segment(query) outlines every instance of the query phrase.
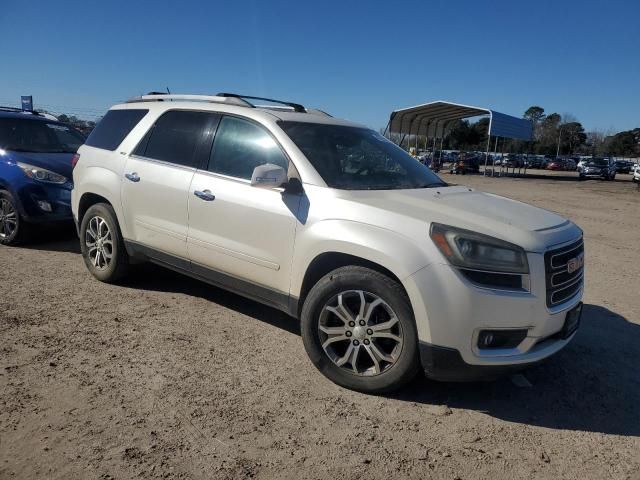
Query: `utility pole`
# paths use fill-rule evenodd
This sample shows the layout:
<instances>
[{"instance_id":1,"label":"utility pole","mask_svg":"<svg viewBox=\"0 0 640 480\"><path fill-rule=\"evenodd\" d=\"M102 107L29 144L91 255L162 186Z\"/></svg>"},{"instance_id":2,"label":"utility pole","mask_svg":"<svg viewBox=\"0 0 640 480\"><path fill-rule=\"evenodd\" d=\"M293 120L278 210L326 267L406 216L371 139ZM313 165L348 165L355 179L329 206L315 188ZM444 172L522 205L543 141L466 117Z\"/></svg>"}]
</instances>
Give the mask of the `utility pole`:
<instances>
[{"instance_id":1,"label":"utility pole","mask_svg":"<svg viewBox=\"0 0 640 480\"><path fill-rule=\"evenodd\" d=\"M556 158L557 160L559 156L560 142L561 137L562 129L559 129L559 132L557 146Z\"/></svg>"}]
</instances>

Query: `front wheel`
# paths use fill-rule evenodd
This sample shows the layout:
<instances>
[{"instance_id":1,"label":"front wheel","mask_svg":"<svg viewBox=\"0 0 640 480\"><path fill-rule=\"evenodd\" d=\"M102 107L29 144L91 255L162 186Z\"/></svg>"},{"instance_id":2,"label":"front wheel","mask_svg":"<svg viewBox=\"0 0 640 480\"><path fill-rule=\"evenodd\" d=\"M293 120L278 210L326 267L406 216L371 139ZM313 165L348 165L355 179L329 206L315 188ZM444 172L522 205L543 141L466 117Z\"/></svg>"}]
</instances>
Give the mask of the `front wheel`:
<instances>
[{"instance_id":1,"label":"front wheel","mask_svg":"<svg viewBox=\"0 0 640 480\"><path fill-rule=\"evenodd\" d=\"M129 261L114 210L109 204L99 203L90 207L82 218L80 234L82 256L88 269L94 277L101 281L108 283L113 283L124 277L128 270Z\"/></svg>"},{"instance_id":2,"label":"front wheel","mask_svg":"<svg viewBox=\"0 0 640 480\"><path fill-rule=\"evenodd\" d=\"M0 191L0 244L11 246L19 245L28 239L29 233L29 226L20 215L14 197L7 191Z\"/></svg>"},{"instance_id":3,"label":"front wheel","mask_svg":"<svg viewBox=\"0 0 640 480\"><path fill-rule=\"evenodd\" d=\"M381 393L396 390L411 380L419 370L418 339L413 313L405 292L397 282L378 272L360 266L347 266L335 270L324 276L311 290L304 303L301 316L301 331L305 348L311 360L319 371L334 382L344 387L366 393Z\"/></svg>"}]
</instances>

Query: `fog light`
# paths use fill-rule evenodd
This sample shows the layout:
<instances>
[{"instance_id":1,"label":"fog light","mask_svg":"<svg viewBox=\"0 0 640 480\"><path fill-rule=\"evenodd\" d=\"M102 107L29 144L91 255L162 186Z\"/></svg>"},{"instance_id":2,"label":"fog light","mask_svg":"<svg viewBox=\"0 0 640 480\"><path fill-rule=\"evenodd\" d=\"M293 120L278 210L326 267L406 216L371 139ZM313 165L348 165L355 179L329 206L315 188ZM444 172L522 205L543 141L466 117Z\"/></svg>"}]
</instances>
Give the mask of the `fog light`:
<instances>
[{"instance_id":1,"label":"fog light","mask_svg":"<svg viewBox=\"0 0 640 480\"><path fill-rule=\"evenodd\" d=\"M51 204L47 201L45 201L39 200L38 202L37 200L38 207L42 210L46 212L52 212L52 208Z\"/></svg>"},{"instance_id":2,"label":"fog light","mask_svg":"<svg viewBox=\"0 0 640 480\"><path fill-rule=\"evenodd\" d=\"M478 339L478 348L483 349L510 348L516 348L527 336L527 329L522 329L504 330L481 330Z\"/></svg>"}]
</instances>

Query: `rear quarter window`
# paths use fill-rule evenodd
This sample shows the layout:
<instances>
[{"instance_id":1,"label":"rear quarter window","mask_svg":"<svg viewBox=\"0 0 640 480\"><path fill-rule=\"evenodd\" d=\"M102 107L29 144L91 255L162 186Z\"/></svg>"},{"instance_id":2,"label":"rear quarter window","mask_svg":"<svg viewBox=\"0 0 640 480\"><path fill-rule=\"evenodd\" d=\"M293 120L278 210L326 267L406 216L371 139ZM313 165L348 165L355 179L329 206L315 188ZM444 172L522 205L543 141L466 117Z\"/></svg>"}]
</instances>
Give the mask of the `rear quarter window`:
<instances>
[{"instance_id":1,"label":"rear quarter window","mask_svg":"<svg viewBox=\"0 0 640 480\"><path fill-rule=\"evenodd\" d=\"M110 110L96 126L87 139L85 144L94 147L112 151L116 149L130 132L149 111L146 109L123 109L121 110Z\"/></svg>"}]
</instances>

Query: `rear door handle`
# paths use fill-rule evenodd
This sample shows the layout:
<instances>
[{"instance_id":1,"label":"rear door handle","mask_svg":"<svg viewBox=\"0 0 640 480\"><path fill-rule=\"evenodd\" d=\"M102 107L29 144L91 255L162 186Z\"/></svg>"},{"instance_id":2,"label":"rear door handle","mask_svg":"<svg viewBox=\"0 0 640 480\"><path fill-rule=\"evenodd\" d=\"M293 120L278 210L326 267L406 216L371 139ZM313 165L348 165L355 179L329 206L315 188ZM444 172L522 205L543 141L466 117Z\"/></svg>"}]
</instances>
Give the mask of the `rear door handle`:
<instances>
[{"instance_id":1,"label":"rear door handle","mask_svg":"<svg viewBox=\"0 0 640 480\"><path fill-rule=\"evenodd\" d=\"M132 182L136 182L136 183L140 181L140 179L139 175L135 172L131 173L127 173L126 172L125 177Z\"/></svg>"},{"instance_id":2,"label":"rear door handle","mask_svg":"<svg viewBox=\"0 0 640 480\"><path fill-rule=\"evenodd\" d=\"M215 196L209 189L202 191L194 190L194 195L201 199L205 201L211 201L215 200Z\"/></svg>"}]
</instances>

